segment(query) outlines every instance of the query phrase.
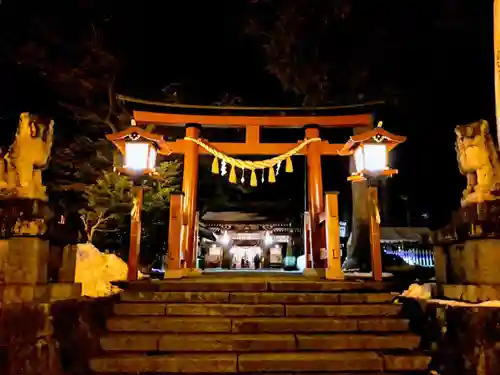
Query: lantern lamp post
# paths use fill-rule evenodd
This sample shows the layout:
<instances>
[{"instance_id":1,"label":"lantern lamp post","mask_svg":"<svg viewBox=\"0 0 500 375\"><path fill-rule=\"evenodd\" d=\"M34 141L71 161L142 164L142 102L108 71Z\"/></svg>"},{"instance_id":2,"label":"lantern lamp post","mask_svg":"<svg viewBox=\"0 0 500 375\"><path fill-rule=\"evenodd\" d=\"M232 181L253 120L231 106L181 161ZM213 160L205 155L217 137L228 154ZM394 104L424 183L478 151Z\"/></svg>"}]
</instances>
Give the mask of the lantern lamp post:
<instances>
[{"instance_id":1,"label":"lantern lamp post","mask_svg":"<svg viewBox=\"0 0 500 375\"><path fill-rule=\"evenodd\" d=\"M355 166L355 172L347 179L354 183L365 181L369 182L367 191L370 234L371 256L372 270L373 278L377 281L382 281L382 262L380 240L380 217L378 204L377 181L384 177L390 177L398 173L398 170L389 168L389 152L397 146L405 141L406 137L395 135L390 133L382 128L382 122L379 122L377 128L351 137L349 140L339 152L340 155L353 155Z\"/></svg>"},{"instance_id":2,"label":"lantern lamp post","mask_svg":"<svg viewBox=\"0 0 500 375\"><path fill-rule=\"evenodd\" d=\"M162 154L171 154L162 136L148 132L136 126L135 121L132 119L132 126L120 132L107 135L107 139L111 141L116 146L123 156L123 166L115 166L116 170L129 176L133 182L133 206L131 212L131 219L130 240L128 262L128 272L127 279L130 281L137 280L138 272L138 262L140 251L141 229L141 215L143 203L143 194L142 177L147 176L159 177L155 169L157 155L160 150Z\"/></svg>"}]
</instances>

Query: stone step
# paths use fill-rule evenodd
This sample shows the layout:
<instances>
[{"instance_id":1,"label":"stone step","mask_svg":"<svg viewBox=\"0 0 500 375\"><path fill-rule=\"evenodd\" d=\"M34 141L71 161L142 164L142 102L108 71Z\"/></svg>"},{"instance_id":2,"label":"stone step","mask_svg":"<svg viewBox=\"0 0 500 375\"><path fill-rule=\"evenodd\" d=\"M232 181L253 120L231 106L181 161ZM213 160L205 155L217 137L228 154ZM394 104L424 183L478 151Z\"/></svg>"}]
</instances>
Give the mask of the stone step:
<instances>
[{"instance_id":1,"label":"stone step","mask_svg":"<svg viewBox=\"0 0 500 375\"><path fill-rule=\"evenodd\" d=\"M402 371L423 371L428 369L432 357L422 354L410 354L408 355L384 355L384 368L387 372Z\"/></svg>"},{"instance_id":2,"label":"stone step","mask_svg":"<svg viewBox=\"0 0 500 375\"><path fill-rule=\"evenodd\" d=\"M320 351L353 350L413 350L418 348L420 341L419 336L408 334L380 335L364 334L278 334L165 334L112 334L101 338L101 348L106 351L115 352L218 352L226 351L233 352L253 352Z\"/></svg>"},{"instance_id":3,"label":"stone step","mask_svg":"<svg viewBox=\"0 0 500 375\"><path fill-rule=\"evenodd\" d=\"M378 319L358 319L350 318L346 319L324 318L240 318L232 320L232 332L247 333L308 333L312 332L316 333L327 332L406 332L409 328L409 321L404 319L392 319L388 318Z\"/></svg>"},{"instance_id":4,"label":"stone step","mask_svg":"<svg viewBox=\"0 0 500 375\"><path fill-rule=\"evenodd\" d=\"M328 332L407 332L409 322L404 319L380 318L343 318L303 318L299 317L251 318L201 317L132 316L118 316L107 320L107 327L109 331L118 332L153 332L176 333L218 332L255 333L306 333L313 332L317 333Z\"/></svg>"},{"instance_id":5,"label":"stone step","mask_svg":"<svg viewBox=\"0 0 500 375\"><path fill-rule=\"evenodd\" d=\"M344 292L351 291L362 292L375 291L379 292L386 291L384 292L391 291L393 285L389 283L370 281L301 281L299 280L295 281L278 281L274 282L270 281L268 285L268 291L275 292Z\"/></svg>"},{"instance_id":6,"label":"stone step","mask_svg":"<svg viewBox=\"0 0 500 375\"><path fill-rule=\"evenodd\" d=\"M99 358L91 359L90 364L90 369L95 373L115 373L130 374L153 373L229 373L235 373L237 370L237 356L233 354L217 353L219 354L199 355L185 354L157 356L144 356L140 355L136 356L119 357L109 358Z\"/></svg>"},{"instance_id":7,"label":"stone step","mask_svg":"<svg viewBox=\"0 0 500 375\"><path fill-rule=\"evenodd\" d=\"M254 278L248 278L206 277L207 276L170 280L146 280L131 282L119 282L113 283L121 288L128 291L140 291L144 292L148 291L167 292L293 292L349 292L388 292L393 288L393 284L385 282L377 282L368 280L360 281L336 281L312 280L304 277L282 280L278 279Z\"/></svg>"},{"instance_id":8,"label":"stone step","mask_svg":"<svg viewBox=\"0 0 500 375\"><path fill-rule=\"evenodd\" d=\"M379 372L381 371L373 372L353 372L349 371L335 372L327 371L329 372L301 372L300 375L428 375L427 372L411 372L411 374L407 373L395 372ZM287 372L275 372L268 374L277 375L297 375L297 373ZM116 372L99 372L100 375L116 375ZM200 373L188 373L182 372L183 375L200 375ZM246 375L263 375L263 373L243 373ZM153 375L150 373L147 374L143 373L140 375ZM169 375L169 373L162 373L162 375Z\"/></svg>"},{"instance_id":9,"label":"stone step","mask_svg":"<svg viewBox=\"0 0 500 375\"><path fill-rule=\"evenodd\" d=\"M244 352L255 351L259 352L278 351L291 351L296 350L296 342L294 334L192 334L169 334L163 335L153 334L143 335L115 334L101 338L101 346L104 351L133 352L141 351L162 352Z\"/></svg>"},{"instance_id":10,"label":"stone step","mask_svg":"<svg viewBox=\"0 0 500 375\"><path fill-rule=\"evenodd\" d=\"M161 304L121 303L115 305L114 312L118 315L156 315L179 316L265 316L272 317L285 316L285 307L282 305L254 305L232 304L189 304L185 303L177 304Z\"/></svg>"},{"instance_id":11,"label":"stone step","mask_svg":"<svg viewBox=\"0 0 500 375\"><path fill-rule=\"evenodd\" d=\"M234 303L257 304L298 304L296 305L305 304L375 304L392 303L394 296L390 293L297 293L285 292L279 293L266 292L262 293L230 293L229 298L229 302Z\"/></svg>"},{"instance_id":12,"label":"stone step","mask_svg":"<svg viewBox=\"0 0 500 375\"><path fill-rule=\"evenodd\" d=\"M430 357L422 355L415 356L397 355L386 356L371 351L361 352L312 352L260 354L261 353L242 354L238 356L238 371L243 372L294 372L292 373L337 371L354 372L377 371L382 372L386 369L389 371L422 371L427 369Z\"/></svg>"},{"instance_id":13,"label":"stone step","mask_svg":"<svg viewBox=\"0 0 500 375\"><path fill-rule=\"evenodd\" d=\"M101 358L92 359L90 363L91 370L95 373L120 373L124 374L149 373L234 373L238 372L251 373L272 372L285 373L289 372L298 373L321 372L376 372L381 373L386 369L390 371L424 371L427 367L430 359L426 356L382 355L369 351L364 352L338 352L264 353L238 354L217 353L209 354L184 354L149 356L142 355Z\"/></svg>"},{"instance_id":14,"label":"stone step","mask_svg":"<svg viewBox=\"0 0 500 375\"><path fill-rule=\"evenodd\" d=\"M231 320L227 318L186 317L162 317L158 316L136 317L113 317L107 321L107 330L114 332L154 332L177 333L185 333L190 332L194 333L201 332L231 332Z\"/></svg>"},{"instance_id":15,"label":"stone step","mask_svg":"<svg viewBox=\"0 0 500 375\"><path fill-rule=\"evenodd\" d=\"M397 304L368 304L346 305L288 305L270 304L266 305L256 304L199 304L181 303L165 304L157 303L153 304L149 303L119 303L114 306L114 311L116 315L141 315L156 316L160 315L175 316L248 316L277 317L281 316L314 317L363 316L397 316L401 310L401 305Z\"/></svg>"},{"instance_id":16,"label":"stone step","mask_svg":"<svg viewBox=\"0 0 500 375\"><path fill-rule=\"evenodd\" d=\"M125 302L172 303L233 303L256 304L344 304L391 303L394 297L392 293L298 293L284 292L280 293L266 292L157 292L151 292L125 291L120 295L121 301Z\"/></svg>"},{"instance_id":17,"label":"stone step","mask_svg":"<svg viewBox=\"0 0 500 375\"><path fill-rule=\"evenodd\" d=\"M124 302L164 303L166 302L171 303L229 303L230 301L229 297L230 293L228 292L169 292L127 291L127 290L120 293L120 300Z\"/></svg>"},{"instance_id":18,"label":"stone step","mask_svg":"<svg viewBox=\"0 0 500 375\"><path fill-rule=\"evenodd\" d=\"M398 304L387 304L383 305L377 304L363 304L359 305L304 305L286 306L285 309L286 316L319 317L332 317L347 316L351 317L356 316L371 316L375 317L384 316L396 316L400 314L402 306Z\"/></svg>"},{"instance_id":19,"label":"stone step","mask_svg":"<svg viewBox=\"0 0 500 375\"><path fill-rule=\"evenodd\" d=\"M361 334L308 334L310 335L300 334L296 335L298 350L328 351L345 350L415 350L419 348L421 339L418 335L409 334L391 334L387 335Z\"/></svg>"}]
</instances>

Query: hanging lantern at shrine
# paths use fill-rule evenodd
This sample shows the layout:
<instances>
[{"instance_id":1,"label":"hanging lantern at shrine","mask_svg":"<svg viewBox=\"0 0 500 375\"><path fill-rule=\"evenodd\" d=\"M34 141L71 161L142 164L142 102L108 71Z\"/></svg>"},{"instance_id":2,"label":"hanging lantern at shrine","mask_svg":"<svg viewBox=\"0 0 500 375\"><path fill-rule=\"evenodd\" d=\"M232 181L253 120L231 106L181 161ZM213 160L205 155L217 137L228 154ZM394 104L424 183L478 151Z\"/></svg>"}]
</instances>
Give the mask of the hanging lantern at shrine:
<instances>
[{"instance_id":1,"label":"hanging lantern at shrine","mask_svg":"<svg viewBox=\"0 0 500 375\"><path fill-rule=\"evenodd\" d=\"M158 151L161 147L161 153L167 155L171 152L166 145L166 143L161 135L154 134L136 126L132 119L132 126L120 132L106 135L107 139L111 141L116 146L123 156L123 165L119 166L115 166L119 171L131 176L150 175L156 173L156 160Z\"/></svg>"},{"instance_id":2,"label":"hanging lantern at shrine","mask_svg":"<svg viewBox=\"0 0 500 375\"><path fill-rule=\"evenodd\" d=\"M354 159L356 171L347 179L354 182L364 180L368 177L369 178L396 175L398 171L389 167L389 152L397 146L405 141L407 137L395 135L382 128L382 122L379 122L378 127L370 131L353 136L349 140L339 152L339 155L352 155Z\"/></svg>"}]
</instances>

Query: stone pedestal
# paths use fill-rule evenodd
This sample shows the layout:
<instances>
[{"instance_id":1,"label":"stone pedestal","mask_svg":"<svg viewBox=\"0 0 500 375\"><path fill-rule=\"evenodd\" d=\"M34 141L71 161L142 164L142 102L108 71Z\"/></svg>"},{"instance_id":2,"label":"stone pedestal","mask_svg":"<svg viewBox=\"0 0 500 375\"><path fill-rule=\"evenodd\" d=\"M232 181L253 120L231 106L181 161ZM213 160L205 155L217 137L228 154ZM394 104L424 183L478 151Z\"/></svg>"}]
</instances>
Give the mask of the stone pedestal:
<instances>
[{"instance_id":1,"label":"stone pedestal","mask_svg":"<svg viewBox=\"0 0 500 375\"><path fill-rule=\"evenodd\" d=\"M436 272L437 280L440 281L455 284L496 284L500 285L500 239L474 239L460 243L452 244L448 246L436 246L434 251L435 253L436 267L440 272Z\"/></svg>"},{"instance_id":2,"label":"stone pedestal","mask_svg":"<svg viewBox=\"0 0 500 375\"><path fill-rule=\"evenodd\" d=\"M75 279L76 266L77 256L77 245L68 245L64 247L62 257L62 262L61 267L59 273L59 279L58 279L60 283L74 283Z\"/></svg>"},{"instance_id":3,"label":"stone pedestal","mask_svg":"<svg viewBox=\"0 0 500 375\"><path fill-rule=\"evenodd\" d=\"M451 224L435 233L434 240L434 253L436 273L437 297L442 297L470 302L480 302L490 300L500 300L500 202L496 200L462 207L459 212L455 214Z\"/></svg>"},{"instance_id":4,"label":"stone pedestal","mask_svg":"<svg viewBox=\"0 0 500 375\"><path fill-rule=\"evenodd\" d=\"M49 250L49 246L48 242L38 238L25 238L20 237L0 240L0 282L8 284L43 284L47 282L47 269Z\"/></svg>"},{"instance_id":5,"label":"stone pedestal","mask_svg":"<svg viewBox=\"0 0 500 375\"><path fill-rule=\"evenodd\" d=\"M47 284L47 273L49 249L48 241L34 237L19 237L0 240L0 303L23 302L37 302L44 303L62 299L77 297L81 295L81 284L74 284L74 279L76 260L76 249L72 246L68 246L64 249L62 266L60 272L60 282Z\"/></svg>"},{"instance_id":6,"label":"stone pedestal","mask_svg":"<svg viewBox=\"0 0 500 375\"><path fill-rule=\"evenodd\" d=\"M7 199L0 199L0 303L25 302L47 303L56 300L79 297L81 293L81 285L74 283L76 264L76 247L70 245L65 247L62 252L62 259L58 277L59 283L48 283L48 272L50 248L46 233L47 232L46 221L50 214L47 202L39 200L12 197Z\"/></svg>"}]
</instances>

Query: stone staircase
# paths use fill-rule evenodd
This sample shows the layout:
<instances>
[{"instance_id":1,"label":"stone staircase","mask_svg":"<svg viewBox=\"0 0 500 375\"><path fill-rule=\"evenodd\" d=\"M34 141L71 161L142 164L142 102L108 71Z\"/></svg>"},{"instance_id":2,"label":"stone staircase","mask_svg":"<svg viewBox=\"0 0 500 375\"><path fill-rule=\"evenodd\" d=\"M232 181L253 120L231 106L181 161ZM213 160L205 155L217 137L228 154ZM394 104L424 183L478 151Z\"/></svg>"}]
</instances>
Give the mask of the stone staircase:
<instances>
[{"instance_id":1,"label":"stone staircase","mask_svg":"<svg viewBox=\"0 0 500 375\"><path fill-rule=\"evenodd\" d=\"M393 295L387 291L388 284L365 281L351 281L333 282L306 279L302 277L283 279L230 278L217 276L204 276L170 281L129 283L114 308L115 315L107 322L108 334L101 338L102 357L92 359L90 365L94 374L224 373L335 374L424 374L430 358L418 352L420 338L409 331L408 321L400 316L402 306L392 303Z\"/></svg>"}]
</instances>

